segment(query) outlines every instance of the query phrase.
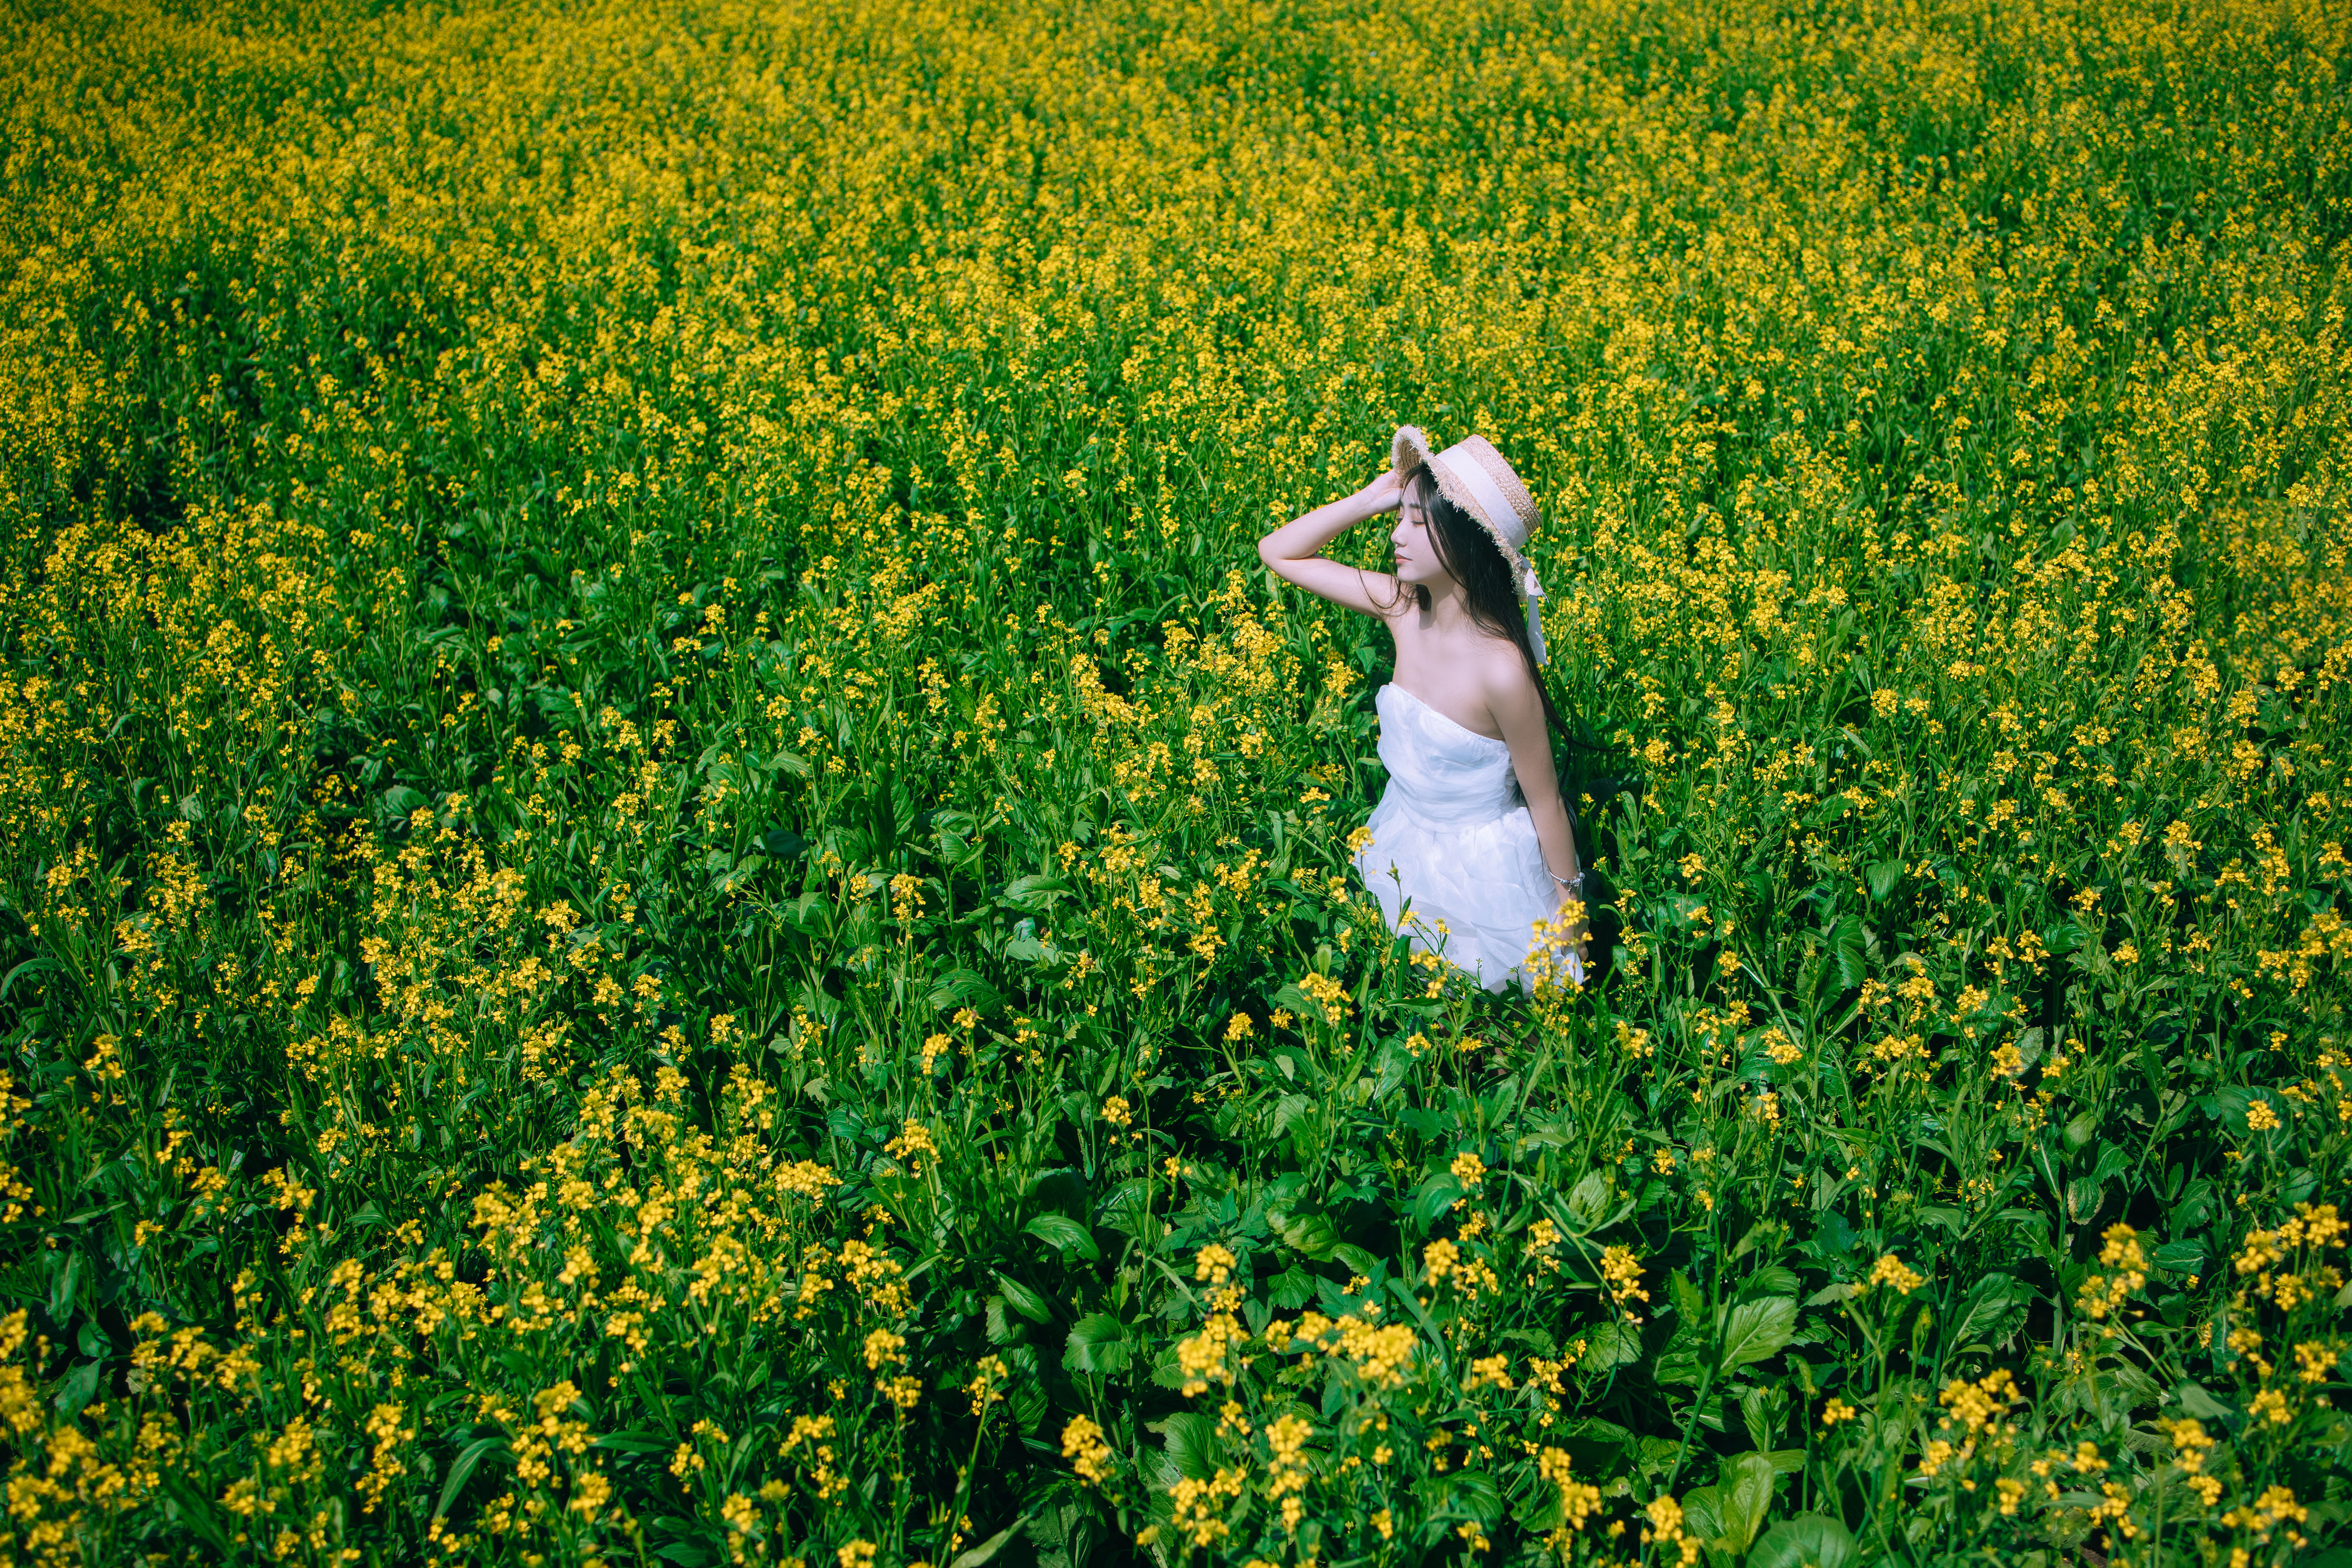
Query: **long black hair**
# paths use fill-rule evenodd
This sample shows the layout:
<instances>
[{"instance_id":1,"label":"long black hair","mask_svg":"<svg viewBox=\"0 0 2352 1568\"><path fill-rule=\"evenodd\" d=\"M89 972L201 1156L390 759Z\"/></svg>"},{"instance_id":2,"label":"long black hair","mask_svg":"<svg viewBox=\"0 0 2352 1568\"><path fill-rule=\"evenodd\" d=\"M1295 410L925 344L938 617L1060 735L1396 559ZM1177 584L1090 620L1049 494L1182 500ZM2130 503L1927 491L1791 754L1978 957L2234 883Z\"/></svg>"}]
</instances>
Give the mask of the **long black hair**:
<instances>
[{"instance_id":1,"label":"long black hair","mask_svg":"<svg viewBox=\"0 0 2352 1568\"><path fill-rule=\"evenodd\" d=\"M1498 544L1475 517L1441 493L1430 467L1423 463L1404 482L1404 502L1420 507L1441 564L1464 590L1465 608L1472 622L1482 630L1510 641L1519 651L1539 699L1549 730L1562 740L1575 743L1548 690L1528 632L1525 610L1518 598L1513 569ZM1427 610L1430 600L1425 586L1415 584L1411 588L1420 608Z\"/></svg>"}]
</instances>

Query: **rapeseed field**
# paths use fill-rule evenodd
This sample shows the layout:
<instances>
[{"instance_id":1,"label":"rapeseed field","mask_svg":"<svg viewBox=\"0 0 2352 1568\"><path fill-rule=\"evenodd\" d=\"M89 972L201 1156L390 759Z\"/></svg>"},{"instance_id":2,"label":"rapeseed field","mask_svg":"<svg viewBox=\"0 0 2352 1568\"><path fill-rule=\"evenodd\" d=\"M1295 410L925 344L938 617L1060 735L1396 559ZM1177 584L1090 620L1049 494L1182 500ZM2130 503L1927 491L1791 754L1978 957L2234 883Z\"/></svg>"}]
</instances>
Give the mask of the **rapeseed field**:
<instances>
[{"instance_id":1,"label":"rapeseed field","mask_svg":"<svg viewBox=\"0 0 2352 1568\"><path fill-rule=\"evenodd\" d=\"M0 275L0 1562L1008 1568L1521 1563L2341 1563L2352 1559L2352 10L2312 0L1488 0L173 4L100 0L10 8ZM1390 941L1348 858L1373 799L1381 630L1267 578L1257 536L1377 474L1398 424L1495 440L1533 487L1563 772L1620 929L1600 982L1493 998Z\"/></svg>"}]
</instances>

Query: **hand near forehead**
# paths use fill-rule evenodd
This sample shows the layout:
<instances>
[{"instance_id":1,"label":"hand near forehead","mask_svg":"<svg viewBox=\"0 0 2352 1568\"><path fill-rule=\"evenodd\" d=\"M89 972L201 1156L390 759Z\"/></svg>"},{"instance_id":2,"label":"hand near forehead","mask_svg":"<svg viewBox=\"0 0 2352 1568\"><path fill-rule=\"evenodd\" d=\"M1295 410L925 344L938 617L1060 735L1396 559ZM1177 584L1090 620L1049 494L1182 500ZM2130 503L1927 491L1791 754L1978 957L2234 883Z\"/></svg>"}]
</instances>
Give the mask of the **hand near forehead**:
<instances>
[{"instance_id":1,"label":"hand near forehead","mask_svg":"<svg viewBox=\"0 0 2352 1568\"><path fill-rule=\"evenodd\" d=\"M1371 507L1375 514L1395 510L1401 505L1404 489L1404 477L1392 468L1377 476L1359 492L1360 498Z\"/></svg>"}]
</instances>

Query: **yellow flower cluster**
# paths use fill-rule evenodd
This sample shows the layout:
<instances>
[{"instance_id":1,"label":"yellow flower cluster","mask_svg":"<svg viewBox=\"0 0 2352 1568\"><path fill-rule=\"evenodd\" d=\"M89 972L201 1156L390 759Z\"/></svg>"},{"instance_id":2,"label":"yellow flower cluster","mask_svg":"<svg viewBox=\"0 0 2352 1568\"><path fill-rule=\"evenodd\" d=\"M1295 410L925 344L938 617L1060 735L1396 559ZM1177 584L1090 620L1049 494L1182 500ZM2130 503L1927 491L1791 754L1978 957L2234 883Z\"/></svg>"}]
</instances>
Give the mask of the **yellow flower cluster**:
<instances>
[{"instance_id":1,"label":"yellow flower cluster","mask_svg":"<svg viewBox=\"0 0 2352 1568\"><path fill-rule=\"evenodd\" d=\"M2085 1315L2096 1321L2119 1310L2130 1296L2145 1286L2149 1263L2132 1226L2121 1223L2109 1226L2104 1235L2099 1262L2114 1273L2087 1275L2078 1292L2078 1304Z\"/></svg>"}]
</instances>

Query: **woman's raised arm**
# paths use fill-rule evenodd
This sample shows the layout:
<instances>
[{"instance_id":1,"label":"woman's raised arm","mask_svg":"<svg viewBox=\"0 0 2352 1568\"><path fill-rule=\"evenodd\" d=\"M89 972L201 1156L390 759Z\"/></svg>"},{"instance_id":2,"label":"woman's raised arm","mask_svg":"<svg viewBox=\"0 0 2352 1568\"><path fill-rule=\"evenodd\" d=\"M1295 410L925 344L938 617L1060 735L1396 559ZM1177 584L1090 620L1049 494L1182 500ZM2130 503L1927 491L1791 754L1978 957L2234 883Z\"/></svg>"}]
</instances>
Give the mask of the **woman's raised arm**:
<instances>
[{"instance_id":1,"label":"woman's raised arm","mask_svg":"<svg viewBox=\"0 0 2352 1568\"><path fill-rule=\"evenodd\" d=\"M1402 595L1402 588L1391 574L1368 571L1320 557L1319 552L1337 536L1360 521L1395 510L1403 490L1396 473L1386 471L1358 492L1311 510L1261 538L1258 548L1261 560L1276 575L1344 607L1383 617L1392 613Z\"/></svg>"}]
</instances>

